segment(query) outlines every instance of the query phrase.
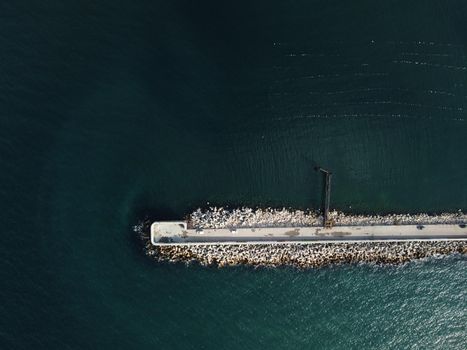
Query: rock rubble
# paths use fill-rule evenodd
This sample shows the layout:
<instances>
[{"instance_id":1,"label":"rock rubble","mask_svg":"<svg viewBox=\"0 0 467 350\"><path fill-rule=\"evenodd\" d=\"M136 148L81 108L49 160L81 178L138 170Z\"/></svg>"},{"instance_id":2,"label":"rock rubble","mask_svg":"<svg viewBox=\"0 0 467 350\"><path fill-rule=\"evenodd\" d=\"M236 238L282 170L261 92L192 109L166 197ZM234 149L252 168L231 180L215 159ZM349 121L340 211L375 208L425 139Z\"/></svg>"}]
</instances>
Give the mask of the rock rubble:
<instances>
[{"instance_id":1,"label":"rock rubble","mask_svg":"<svg viewBox=\"0 0 467 350\"><path fill-rule=\"evenodd\" d=\"M205 245L178 245L154 247L149 244L146 249L147 254L159 262L184 263L188 264L196 262L204 266L216 266L221 267L243 265L247 265L267 267L275 267L285 265L300 268L315 268L333 264L354 263L397 264L405 263L409 261L439 255L446 255L455 253L467 254L467 241L409 241L407 242L360 242L338 243L288 244L269 244Z\"/></svg>"},{"instance_id":2,"label":"rock rubble","mask_svg":"<svg viewBox=\"0 0 467 350\"><path fill-rule=\"evenodd\" d=\"M262 209L241 208L232 210L214 207L204 211L200 209L193 212L189 217L189 221L190 227L207 229L253 227L282 227L287 226L291 227L322 226L323 218L321 214L317 211L290 210L285 208L279 209L268 208ZM371 215L350 215L335 211L330 211L329 218L333 221L335 226L372 225L400 225L447 224L467 224L467 215L460 211L456 213L443 213L438 215L418 214L411 215L407 214Z\"/></svg>"}]
</instances>

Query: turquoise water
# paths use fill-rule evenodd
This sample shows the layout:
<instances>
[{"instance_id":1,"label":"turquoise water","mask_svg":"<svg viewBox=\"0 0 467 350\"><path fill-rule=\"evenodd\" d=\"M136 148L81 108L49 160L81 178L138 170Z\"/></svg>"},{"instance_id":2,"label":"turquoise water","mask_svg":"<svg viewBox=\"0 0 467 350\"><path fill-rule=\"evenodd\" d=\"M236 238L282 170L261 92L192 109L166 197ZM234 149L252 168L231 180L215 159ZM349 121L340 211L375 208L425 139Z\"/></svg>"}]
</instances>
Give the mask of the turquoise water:
<instances>
[{"instance_id":1,"label":"turquoise water","mask_svg":"<svg viewBox=\"0 0 467 350\"><path fill-rule=\"evenodd\" d=\"M306 271L236 268L222 269L157 265L143 256L131 228L141 217L179 218L202 205L290 206L298 208L319 207L321 182L313 168L317 163L334 170L332 207L353 213L440 212L467 208L467 160L466 149L467 5L460 1L362 2L356 4L328 1L200 3L139 1L62 2L49 0L34 4L19 1L0 5L0 165L0 213L1 233L0 344L2 349L240 349L302 349L317 348L430 349L463 348L467 337L466 322L467 260L463 257L430 260L397 267L345 266Z\"/></svg>"}]
</instances>

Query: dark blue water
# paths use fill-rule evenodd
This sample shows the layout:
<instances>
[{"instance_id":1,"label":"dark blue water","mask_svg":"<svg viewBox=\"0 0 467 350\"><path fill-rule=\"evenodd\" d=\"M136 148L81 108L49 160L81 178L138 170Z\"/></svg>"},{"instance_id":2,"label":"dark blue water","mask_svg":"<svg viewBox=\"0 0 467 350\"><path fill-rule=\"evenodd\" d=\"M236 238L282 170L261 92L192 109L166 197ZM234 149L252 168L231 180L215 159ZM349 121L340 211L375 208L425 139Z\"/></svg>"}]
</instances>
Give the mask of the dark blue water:
<instances>
[{"instance_id":1,"label":"dark blue water","mask_svg":"<svg viewBox=\"0 0 467 350\"><path fill-rule=\"evenodd\" d=\"M321 179L312 168L318 164L334 170L332 207L352 213L437 212L467 209L467 114L467 5L460 1L362 1L357 4L332 1L235 2L155 1L42 1L36 3L18 1L0 4L0 264L0 349L307 349L314 348L363 349L464 349L467 337L467 260L462 257L435 259L399 267L345 266L306 271L237 268L221 269L157 265L143 256L131 228L144 215L162 219L178 218L207 203L221 205L319 207Z\"/></svg>"}]
</instances>

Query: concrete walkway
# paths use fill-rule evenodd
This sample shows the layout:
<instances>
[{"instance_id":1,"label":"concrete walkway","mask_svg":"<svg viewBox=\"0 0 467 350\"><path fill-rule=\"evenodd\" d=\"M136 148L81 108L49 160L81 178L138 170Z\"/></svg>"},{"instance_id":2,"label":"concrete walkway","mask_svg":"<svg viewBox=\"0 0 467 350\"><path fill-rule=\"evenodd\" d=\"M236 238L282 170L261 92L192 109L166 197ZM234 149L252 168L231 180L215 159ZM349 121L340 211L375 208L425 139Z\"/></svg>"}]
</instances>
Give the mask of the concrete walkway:
<instances>
[{"instance_id":1,"label":"concrete walkway","mask_svg":"<svg viewBox=\"0 0 467 350\"><path fill-rule=\"evenodd\" d=\"M260 243L264 244L291 243L311 243L357 241L396 241L419 240L467 240L467 227L463 225L447 225L443 224L435 225L392 225L370 226L336 226L330 229L319 227L282 227L260 228L239 228L235 230L223 229L207 229L200 231L193 229L188 229L185 221L167 221L165 222L154 222L151 226L151 241L153 245L182 244L229 244L248 243L255 244Z\"/></svg>"}]
</instances>

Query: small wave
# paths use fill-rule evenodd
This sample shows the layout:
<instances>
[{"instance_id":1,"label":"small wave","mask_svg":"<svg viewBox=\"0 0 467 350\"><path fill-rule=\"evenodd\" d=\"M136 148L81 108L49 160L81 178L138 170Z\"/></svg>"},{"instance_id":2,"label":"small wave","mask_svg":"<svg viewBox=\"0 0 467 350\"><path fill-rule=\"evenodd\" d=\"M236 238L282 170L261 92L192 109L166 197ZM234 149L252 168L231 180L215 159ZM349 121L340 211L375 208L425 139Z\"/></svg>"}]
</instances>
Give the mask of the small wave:
<instances>
[{"instance_id":1,"label":"small wave","mask_svg":"<svg viewBox=\"0 0 467 350\"><path fill-rule=\"evenodd\" d=\"M398 54L402 56L417 57L450 57L457 58L462 57L460 58L465 58L465 56L460 56L456 54L442 53L431 53L413 52L402 52Z\"/></svg>"},{"instance_id":2,"label":"small wave","mask_svg":"<svg viewBox=\"0 0 467 350\"><path fill-rule=\"evenodd\" d=\"M325 104L305 104L301 107L317 107L321 108L336 107L356 106L371 105L394 105L411 107L432 109L436 109L446 111L454 111L461 112L465 109L463 106L455 107L445 106L427 105L419 103L415 103L403 102L388 100L378 100L374 101L369 101L347 102L336 102Z\"/></svg>"},{"instance_id":3,"label":"small wave","mask_svg":"<svg viewBox=\"0 0 467 350\"><path fill-rule=\"evenodd\" d=\"M327 45L335 45L336 47L361 46L373 46L375 45L402 46L427 47L432 48L465 48L465 45L456 43L448 42L443 42L420 40L407 41L397 40L393 40L379 41L375 39L364 42L360 42L338 41L340 40L326 42ZM273 42L273 47L281 49L284 48L297 48L307 46L302 43L292 42ZM308 48L312 48L309 45Z\"/></svg>"},{"instance_id":4,"label":"small wave","mask_svg":"<svg viewBox=\"0 0 467 350\"><path fill-rule=\"evenodd\" d=\"M449 69L459 71L466 71L467 67L465 66L443 65L445 64L432 63L424 61L420 61L402 60L393 60L392 62L395 64L403 64L410 65L425 66L437 68Z\"/></svg>"},{"instance_id":5,"label":"small wave","mask_svg":"<svg viewBox=\"0 0 467 350\"><path fill-rule=\"evenodd\" d=\"M460 44L448 43L443 43L432 41L386 41L385 44L392 45L402 45L406 46L406 45L430 47L439 47L458 48L464 48L465 46Z\"/></svg>"},{"instance_id":6,"label":"small wave","mask_svg":"<svg viewBox=\"0 0 467 350\"><path fill-rule=\"evenodd\" d=\"M295 96L300 95L305 93L309 95L335 95L359 93L371 92L392 91L397 91L407 93L420 93L432 95L436 95L454 97L467 98L467 96L460 96L452 92L447 91L443 90L432 89L424 90L419 90L406 88L394 87L376 87L374 88L360 88L343 90L327 91L315 91L297 92L279 91L271 92L270 95L275 96Z\"/></svg>"},{"instance_id":7,"label":"small wave","mask_svg":"<svg viewBox=\"0 0 467 350\"><path fill-rule=\"evenodd\" d=\"M366 113L345 113L341 114L320 114L298 115L290 117L277 118L273 120L286 120L288 121L298 119L323 119L344 118L365 118L369 117L386 118L392 118L415 119L420 119L420 116L411 115L403 114L388 114Z\"/></svg>"},{"instance_id":8,"label":"small wave","mask_svg":"<svg viewBox=\"0 0 467 350\"><path fill-rule=\"evenodd\" d=\"M344 113L342 114L316 114L298 115L286 117L282 117L274 118L273 121L289 121L303 119L328 119L351 118L391 118L406 119L427 120L431 120L436 119L431 116L424 116L405 114L389 114L367 113ZM465 122L465 118L455 118L443 119L444 121L448 121Z\"/></svg>"},{"instance_id":9,"label":"small wave","mask_svg":"<svg viewBox=\"0 0 467 350\"><path fill-rule=\"evenodd\" d=\"M345 74L339 73L323 74L305 75L307 76L294 77L282 79L275 80L274 83L279 84L303 80L325 79L334 78L339 78L352 77L350 76L357 77L375 77L388 76L390 73L382 72L355 72L357 73Z\"/></svg>"},{"instance_id":10,"label":"small wave","mask_svg":"<svg viewBox=\"0 0 467 350\"><path fill-rule=\"evenodd\" d=\"M342 55L338 54L334 54L318 53L312 53L300 52L298 53L290 53L284 54L284 56L289 57L339 57Z\"/></svg>"}]
</instances>

